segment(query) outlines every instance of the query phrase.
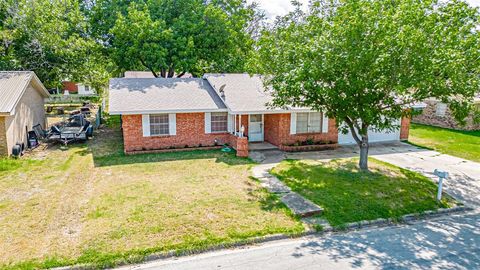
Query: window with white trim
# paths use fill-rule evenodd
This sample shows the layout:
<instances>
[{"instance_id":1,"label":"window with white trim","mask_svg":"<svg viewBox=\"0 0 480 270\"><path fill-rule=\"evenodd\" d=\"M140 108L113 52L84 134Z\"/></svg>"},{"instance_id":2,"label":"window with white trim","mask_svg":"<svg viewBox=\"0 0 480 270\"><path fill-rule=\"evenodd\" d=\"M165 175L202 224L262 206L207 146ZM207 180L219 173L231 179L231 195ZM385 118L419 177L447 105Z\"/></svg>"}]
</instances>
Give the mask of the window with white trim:
<instances>
[{"instance_id":1,"label":"window with white trim","mask_svg":"<svg viewBox=\"0 0 480 270\"><path fill-rule=\"evenodd\" d=\"M317 133L321 132L322 128L322 113L318 112L310 112L308 113L297 113L296 124L296 133Z\"/></svg>"},{"instance_id":2,"label":"window with white trim","mask_svg":"<svg viewBox=\"0 0 480 270\"><path fill-rule=\"evenodd\" d=\"M446 113L447 108L447 104L439 102L439 103L436 104L436 113L435 111L436 116L440 117L444 117Z\"/></svg>"},{"instance_id":3,"label":"window with white trim","mask_svg":"<svg viewBox=\"0 0 480 270\"><path fill-rule=\"evenodd\" d=\"M150 134L151 136L162 135L169 135L169 115L167 114L159 114L155 115L151 115L149 116L150 124Z\"/></svg>"},{"instance_id":4,"label":"window with white trim","mask_svg":"<svg viewBox=\"0 0 480 270\"><path fill-rule=\"evenodd\" d=\"M211 113L211 132L227 132L228 130L228 113L224 113L220 112L222 113Z\"/></svg>"}]
</instances>

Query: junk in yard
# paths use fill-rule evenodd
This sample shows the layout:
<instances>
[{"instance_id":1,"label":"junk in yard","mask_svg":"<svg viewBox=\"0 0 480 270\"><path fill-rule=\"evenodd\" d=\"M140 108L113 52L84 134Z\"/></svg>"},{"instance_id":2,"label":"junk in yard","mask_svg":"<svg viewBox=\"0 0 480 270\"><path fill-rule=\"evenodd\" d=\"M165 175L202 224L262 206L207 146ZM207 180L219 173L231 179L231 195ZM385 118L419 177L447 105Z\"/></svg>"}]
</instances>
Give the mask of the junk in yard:
<instances>
[{"instance_id":1,"label":"junk in yard","mask_svg":"<svg viewBox=\"0 0 480 270\"><path fill-rule=\"evenodd\" d=\"M48 140L56 141L60 142L65 145L67 145L72 142L85 141L93 135L93 127L90 122L86 119L84 114L77 114L70 117L62 126L56 125L52 126L47 137Z\"/></svg>"}]
</instances>

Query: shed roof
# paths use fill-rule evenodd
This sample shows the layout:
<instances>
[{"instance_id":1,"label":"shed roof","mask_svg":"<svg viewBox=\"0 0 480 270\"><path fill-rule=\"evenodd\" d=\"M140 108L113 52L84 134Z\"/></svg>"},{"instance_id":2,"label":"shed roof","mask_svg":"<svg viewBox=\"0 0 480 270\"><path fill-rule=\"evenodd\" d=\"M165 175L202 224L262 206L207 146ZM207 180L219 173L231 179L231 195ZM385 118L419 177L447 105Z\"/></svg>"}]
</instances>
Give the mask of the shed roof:
<instances>
[{"instance_id":1,"label":"shed roof","mask_svg":"<svg viewBox=\"0 0 480 270\"><path fill-rule=\"evenodd\" d=\"M115 78L110 80L109 95L109 108L110 114L137 114L179 112L203 112L226 111L226 106L205 79L197 78Z\"/></svg>"},{"instance_id":2,"label":"shed roof","mask_svg":"<svg viewBox=\"0 0 480 270\"><path fill-rule=\"evenodd\" d=\"M33 71L0 71L0 114L10 114L14 111L15 107L25 92L29 84L32 83L35 89L36 89L45 97L49 96L48 92Z\"/></svg>"}]
</instances>

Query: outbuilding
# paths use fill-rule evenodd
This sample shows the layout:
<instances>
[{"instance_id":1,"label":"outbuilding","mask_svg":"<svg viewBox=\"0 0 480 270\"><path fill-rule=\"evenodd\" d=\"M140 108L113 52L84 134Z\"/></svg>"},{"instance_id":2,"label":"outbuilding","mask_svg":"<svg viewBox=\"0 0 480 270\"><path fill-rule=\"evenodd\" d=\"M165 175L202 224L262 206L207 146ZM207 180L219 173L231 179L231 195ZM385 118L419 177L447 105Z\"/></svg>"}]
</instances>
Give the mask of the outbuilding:
<instances>
[{"instance_id":1,"label":"outbuilding","mask_svg":"<svg viewBox=\"0 0 480 270\"><path fill-rule=\"evenodd\" d=\"M33 126L40 124L44 130L46 126L46 121L44 103L44 99L49 97L49 93L34 72L30 71L0 71L0 156L6 156L11 155L14 145L19 144L26 147L28 145L27 138L27 132L32 130Z\"/></svg>"}]
</instances>

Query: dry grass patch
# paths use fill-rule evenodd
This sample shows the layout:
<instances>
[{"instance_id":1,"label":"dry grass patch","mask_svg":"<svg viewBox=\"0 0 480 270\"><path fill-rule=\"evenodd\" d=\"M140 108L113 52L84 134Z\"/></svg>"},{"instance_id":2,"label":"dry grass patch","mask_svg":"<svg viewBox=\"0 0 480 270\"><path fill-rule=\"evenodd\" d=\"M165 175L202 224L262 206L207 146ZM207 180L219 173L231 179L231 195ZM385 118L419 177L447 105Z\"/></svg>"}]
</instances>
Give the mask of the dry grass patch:
<instances>
[{"instance_id":1,"label":"dry grass patch","mask_svg":"<svg viewBox=\"0 0 480 270\"><path fill-rule=\"evenodd\" d=\"M204 151L126 156L122 154L121 138L118 132L105 131L88 144L72 147L67 150L51 149L45 157L32 156L27 160L12 161L22 164L7 167L12 169L0 171L0 265L16 268L41 268L78 263L92 263L97 267L105 267L121 261L136 261L151 253L173 250L182 251L202 248L221 243L230 243L268 234L301 232L303 227L276 198L263 191L258 184L249 178L249 169L252 165L252 161L217 151Z\"/></svg>"}]
</instances>

